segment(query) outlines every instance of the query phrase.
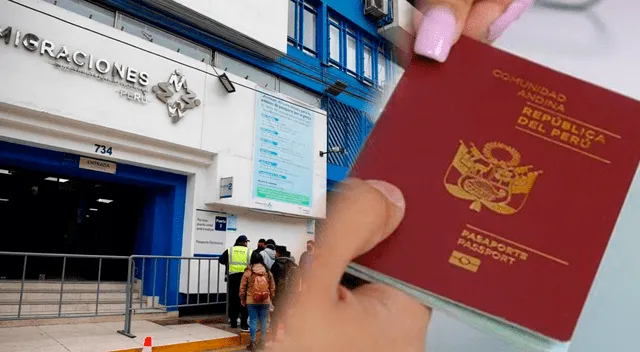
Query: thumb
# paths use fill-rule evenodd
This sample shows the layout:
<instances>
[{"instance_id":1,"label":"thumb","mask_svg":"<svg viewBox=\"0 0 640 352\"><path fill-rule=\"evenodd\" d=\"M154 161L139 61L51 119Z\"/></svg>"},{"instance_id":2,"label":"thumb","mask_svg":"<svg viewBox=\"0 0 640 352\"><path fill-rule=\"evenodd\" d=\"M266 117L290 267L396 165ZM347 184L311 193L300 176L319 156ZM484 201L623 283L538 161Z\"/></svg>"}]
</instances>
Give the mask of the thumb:
<instances>
[{"instance_id":1,"label":"thumb","mask_svg":"<svg viewBox=\"0 0 640 352\"><path fill-rule=\"evenodd\" d=\"M349 178L348 182L344 182L332 196L326 220L320 223L320 229L317 236L318 241L311 268L306 284L315 287L316 291L333 298L337 298L337 290L344 271L349 263L358 256L368 251L392 233L401 221L404 214L404 198L399 189L392 185L381 181L365 181Z\"/></svg>"}]
</instances>

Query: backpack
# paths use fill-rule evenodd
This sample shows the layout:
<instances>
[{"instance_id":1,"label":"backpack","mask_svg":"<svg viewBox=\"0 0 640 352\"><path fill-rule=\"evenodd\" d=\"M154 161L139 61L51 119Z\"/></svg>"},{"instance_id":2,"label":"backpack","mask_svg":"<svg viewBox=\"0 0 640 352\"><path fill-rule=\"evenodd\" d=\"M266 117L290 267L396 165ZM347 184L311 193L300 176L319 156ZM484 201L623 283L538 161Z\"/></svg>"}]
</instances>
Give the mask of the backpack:
<instances>
[{"instance_id":1,"label":"backpack","mask_svg":"<svg viewBox=\"0 0 640 352\"><path fill-rule=\"evenodd\" d=\"M263 302L270 298L269 281L267 277L268 273L265 275L258 275L252 272L253 280L254 280L253 291L253 302L258 303Z\"/></svg>"},{"instance_id":2,"label":"backpack","mask_svg":"<svg viewBox=\"0 0 640 352\"><path fill-rule=\"evenodd\" d=\"M285 292L295 292L294 287L297 283L299 268L298 266L292 263L287 263L289 264L285 264L285 269L284 284Z\"/></svg>"}]
</instances>

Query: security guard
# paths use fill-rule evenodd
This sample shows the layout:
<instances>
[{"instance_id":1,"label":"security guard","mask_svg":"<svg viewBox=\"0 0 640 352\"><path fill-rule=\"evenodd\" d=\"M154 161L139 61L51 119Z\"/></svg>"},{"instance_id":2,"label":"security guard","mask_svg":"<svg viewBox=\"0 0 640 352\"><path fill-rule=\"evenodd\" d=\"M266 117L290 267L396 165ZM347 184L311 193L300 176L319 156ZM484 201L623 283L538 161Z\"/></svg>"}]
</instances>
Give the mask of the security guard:
<instances>
[{"instance_id":1,"label":"security guard","mask_svg":"<svg viewBox=\"0 0 640 352\"><path fill-rule=\"evenodd\" d=\"M228 315L231 328L237 328L237 321L239 314L241 321L241 331L249 331L248 318L248 312L246 306L242 306L239 294L240 285L243 274L250 261L253 250L248 248L248 238L244 235L240 235L237 239L233 247L226 250L222 254L219 259L220 264L225 265L228 276Z\"/></svg>"}]
</instances>

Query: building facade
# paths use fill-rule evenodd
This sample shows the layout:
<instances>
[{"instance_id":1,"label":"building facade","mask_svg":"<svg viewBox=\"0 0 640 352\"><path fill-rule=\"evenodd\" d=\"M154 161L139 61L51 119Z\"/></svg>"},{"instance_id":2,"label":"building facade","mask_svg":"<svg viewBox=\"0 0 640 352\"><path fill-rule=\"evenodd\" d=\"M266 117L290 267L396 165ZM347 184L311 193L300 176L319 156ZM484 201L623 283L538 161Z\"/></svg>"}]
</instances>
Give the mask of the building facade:
<instances>
[{"instance_id":1,"label":"building facade","mask_svg":"<svg viewBox=\"0 0 640 352\"><path fill-rule=\"evenodd\" d=\"M242 233L256 243L259 238L269 238L286 245L297 259L315 233L315 220L326 217L326 192L346 175L370 129L386 82L395 75L391 61L394 51L377 32L390 18L365 16L362 1L254 0L169 1L79 0L11 0L0 3L0 187L0 208L3 236L21 238L4 246L0 252L38 252L124 255L219 256ZM209 282L210 292L225 292L223 275L203 267L196 272L183 266L168 266L152 276L167 280L168 292L158 295L164 303L177 294L202 291L201 282ZM27 272L26 279L54 275L43 265ZM19 279L19 271L0 272L3 279ZM82 267L75 273L82 278Z\"/></svg>"}]
</instances>

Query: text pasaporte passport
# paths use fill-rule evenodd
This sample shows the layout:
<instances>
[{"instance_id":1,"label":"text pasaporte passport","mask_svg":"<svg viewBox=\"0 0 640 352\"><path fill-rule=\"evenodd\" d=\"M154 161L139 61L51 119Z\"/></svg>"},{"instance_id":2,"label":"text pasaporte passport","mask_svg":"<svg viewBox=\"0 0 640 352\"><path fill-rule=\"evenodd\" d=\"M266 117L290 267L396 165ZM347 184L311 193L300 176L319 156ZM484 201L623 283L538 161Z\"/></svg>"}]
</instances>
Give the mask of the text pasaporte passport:
<instances>
[{"instance_id":1,"label":"text pasaporte passport","mask_svg":"<svg viewBox=\"0 0 640 352\"><path fill-rule=\"evenodd\" d=\"M391 283L414 293L422 290L446 301L541 337L562 342L570 340L637 168L640 155L640 103L467 38L462 37L444 65L421 58L413 58L360 154L350 175L361 178L387 180L403 190L407 205L405 218L395 234L369 253L357 259L350 269L358 276Z\"/></svg>"}]
</instances>

